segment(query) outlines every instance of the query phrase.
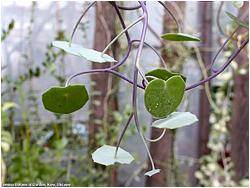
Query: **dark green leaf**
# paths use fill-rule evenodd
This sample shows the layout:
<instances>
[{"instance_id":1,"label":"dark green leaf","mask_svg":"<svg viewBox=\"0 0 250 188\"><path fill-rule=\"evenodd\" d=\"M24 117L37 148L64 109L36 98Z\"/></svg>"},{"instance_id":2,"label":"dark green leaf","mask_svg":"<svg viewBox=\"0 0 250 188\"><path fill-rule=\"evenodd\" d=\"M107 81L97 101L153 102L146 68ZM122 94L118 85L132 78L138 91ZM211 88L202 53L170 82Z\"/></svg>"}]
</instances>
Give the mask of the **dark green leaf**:
<instances>
[{"instance_id":1,"label":"dark green leaf","mask_svg":"<svg viewBox=\"0 0 250 188\"><path fill-rule=\"evenodd\" d=\"M11 21L8 26L8 30L12 30L14 28L15 22L16 21L12 20Z\"/></svg>"},{"instance_id":2,"label":"dark green leaf","mask_svg":"<svg viewBox=\"0 0 250 188\"><path fill-rule=\"evenodd\" d=\"M151 76L155 77L159 79L162 79L166 81L167 80L171 77L176 75L180 75L186 83L186 77L178 73L173 73L165 69L159 68L154 70L153 70L145 74L145 76ZM154 78L147 77L148 82L149 81L152 81Z\"/></svg>"},{"instance_id":3,"label":"dark green leaf","mask_svg":"<svg viewBox=\"0 0 250 188\"><path fill-rule=\"evenodd\" d=\"M185 84L185 83L181 76L171 76L167 81L160 79L155 79L149 83L145 90L144 100L146 108L151 115L157 118L161 118L165 117L176 110L179 105L180 104L184 94Z\"/></svg>"},{"instance_id":4,"label":"dark green leaf","mask_svg":"<svg viewBox=\"0 0 250 188\"><path fill-rule=\"evenodd\" d=\"M35 72L35 76L38 77L40 76L40 68L38 67L36 67Z\"/></svg>"},{"instance_id":5,"label":"dark green leaf","mask_svg":"<svg viewBox=\"0 0 250 188\"><path fill-rule=\"evenodd\" d=\"M171 41L200 41L200 39L191 35L182 33L165 33L167 34L163 34L161 37L161 38Z\"/></svg>"},{"instance_id":6,"label":"dark green leaf","mask_svg":"<svg viewBox=\"0 0 250 188\"><path fill-rule=\"evenodd\" d=\"M236 23L240 26L245 28L248 29L249 29L249 28L248 24L240 20L240 19L228 12L225 13Z\"/></svg>"},{"instance_id":7,"label":"dark green leaf","mask_svg":"<svg viewBox=\"0 0 250 188\"><path fill-rule=\"evenodd\" d=\"M66 114L72 113L73 112L81 108L88 100L89 99L87 91L84 85L71 85L67 87L55 87L51 88L42 95L42 99L44 107L48 110L55 113Z\"/></svg>"}]
</instances>

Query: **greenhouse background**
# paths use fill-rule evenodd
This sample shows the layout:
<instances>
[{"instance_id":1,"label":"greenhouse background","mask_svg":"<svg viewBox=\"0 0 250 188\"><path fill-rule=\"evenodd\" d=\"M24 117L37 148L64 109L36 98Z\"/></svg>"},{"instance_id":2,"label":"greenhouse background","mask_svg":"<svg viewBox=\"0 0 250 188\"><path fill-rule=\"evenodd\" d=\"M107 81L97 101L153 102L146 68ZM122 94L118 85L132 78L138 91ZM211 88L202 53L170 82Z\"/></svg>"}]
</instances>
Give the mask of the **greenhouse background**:
<instances>
[{"instance_id":1,"label":"greenhouse background","mask_svg":"<svg viewBox=\"0 0 250 188\"><path fill-rule=\"evenodd\" d=\"M74 186L248 186L248 122L248 89L242 94L242 98L247 104L240 120L242 135L237 138L242 138L242 148L237 151L244 161L240 164L240 169L236 169L231 148L233 112L236 78L237 73L246 77L242 87L248 87L248 51L240 53L241 57L235 59L226 70L211 81L205 93L204 85L186 92L185 96L178 111L189 111L196 115L200 121L191 126L181 128L167 134L162 142L168 144L154 147L167 148L168 154L172 151L172 156L166 156L162 163L156 160L156 164L162 167L164 173L151 179L143 175L147 169L148 157L142 142L136 131L134 122L132 122L122 142L122 147L131 153L135 159L130 165L119 165L104 167L94 164L89 154L91 147L88 138L93 135L89 128L91 122L105 127L94 135L97 145L102 145L108 142L115 144L120 131L132 109L131 104L132 86L123 81L116 81L104 87L114 87L116 106L103 105L94 97L95 93L91 89L95 84L92 79L95 75L84 75L74 78L70 83L79 84L84 84L93 98L92 103L88 102L86 106L78 111L68 115L62 115L54 114L44 109L41 95L52 86L64 86L68 77L76 73L94 68L92 63L79 57L67 54L51 46L53 40L69 40L74 27L77 21L90 2L67 1L59 2L3 1L1 5L2 15L2 75L1 79L2 109L1 144L2 160L2 183L68 183ZM146 42L155 47L159 53L164 54L165 61L171 65L167 66L174 72L180 72L187 78L186 85L190 85L204 78L203 72L206 61L212 59L224 41L237 26L225 13L227 11L234 15L239 15L242 8L237 7L236 3L228 1L200 2L191 1L181 2L165 2L166 6L170 9L179 21L182 31L200 37L209 34L205 44L201 42L176 43L172 42L163 44L159 36L164 33L164 29L175 30L175 25L171 17L158 2L146 2L149 16L149 29L146 36ZM101 19L104 23L110 21L105 18L106 13L104 7L113 7L107 3L97 2L82 19L72 41L87 48L93 48L96 44L96 19ZM146 136L150 137L152 133L150 126L152 118L144 106L144 93L138 90L138 109L139 119ZM161 66L161 61L150 48L144 47L141 60L143 72L147 72ZM219 68L228 58L243 39L235 37L233 41L224 48L215 65ZM118 71L132 79L132 66L136 57L136 45L127 61ZM117 59L122 59L126 51L127 43L124 34L115 47ZM127 26L138 18L141 12L135 11L121 11ZM140 38L142 23L139 23L127 31L132 39ZM100 119L90 119L94 104L104 109L104 116ZM206 149L205 154L201 151L204 146L204 139L200 127L208 125ZM122 30L117 15L113 21L116 35ZM122 6L129 7L136 6L138 2L118 2ZM248 29L239 34L243 38L248 36ZM239 66L238 60L245 60L247 65ZM110 115L113 124L109 125L109 120L103 123L105 116L108 120ZM113 80L111 75L106 75L103 79ZM212 103L207 101L207 94L211 96ZM243 2L247 9L248 15L248 2ZM199 56L206 58L203 63ZM95 13L103 11L103 15ZM204 113L202 118L199 113ZM218 19L218 11L221 11ZM102 33L106 37L104 29ZM243 120L246 116L247 112L247 120Z\"/></svg>"}]
</instances>

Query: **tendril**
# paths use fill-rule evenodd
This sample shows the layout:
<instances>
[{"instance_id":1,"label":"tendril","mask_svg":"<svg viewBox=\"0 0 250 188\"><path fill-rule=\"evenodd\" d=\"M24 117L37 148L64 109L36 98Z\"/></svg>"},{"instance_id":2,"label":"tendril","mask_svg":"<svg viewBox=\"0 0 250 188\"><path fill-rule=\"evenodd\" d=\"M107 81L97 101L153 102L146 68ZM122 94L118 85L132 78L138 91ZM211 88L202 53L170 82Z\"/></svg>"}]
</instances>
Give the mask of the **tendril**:
<instances>
[{"instance_id":1,"label":"tendril","mask_svg":"<svg viewBox=\"0 0 250 188\"><path fill-rule=\"evenodd\" d=\"M69 44L70 47L73 39L73 37L75 32L82 19L84 16L88 11L96 2L97 1L95 1L91 3L86 9L78 20L75 26L74 27L73 31L71 35L71 38Z\"/></svg>"},{"instance_id":2,"label":"tendril","mask_svg":"<svg viewBox=\"0 0 250 188\"><path fill-rule=\"evenodd\" d=\"M220 17L222 9L224 2L222 1L219 6L216 18L216 22L219 30L222 35L227 36L227 35L223 30L220 23Z\"/></svg>"},{"instance_id":3,"label":"tendril","mask_svg":"<svg viewBox=\"0 0 250 188\"><path fill-rule=\"evenodd\" d=\"M166 63L162 56L160 55L154 47L145 42L144 41L144 45L152 49L155 53L160 59L163 65L166 65ZM134 40L131 42L140 42L140 40Z\"/></svg>"},{"instance_id":4,"label":"tendril","mask_svg":"<svg viewBox=\"0 0 250 188\"><path fill-rule=\"evenodd\" d=\"M105 48L102 52L102 55L104 55L104 54L113 43L123 34L129 29L135 25L137 23L141 21L144 17L143 16L139 18L133 22L119 33Z\"/></svg>"},{"instance_id":5,"label":"tendril","mask_svg":"<svg viewBox=\"0 0 250 188\"><path fill-rule=\"evenodd\" d=\"M211 64L210 63L210 67L209 70L211 67L212 71L213 72L215 73L219 70L217 70L213 67L216 60L220 53L223 49L228 43L232 38L234 34L235 34L239 27L227 38L227 39L220 48L214 57Z\"/></svg>"},{"instance_id":6,"label":"tendril","mask_svg":"<svg viewBox=\"0 0 250 188\"><path fill-rule=\"evenodd\" d=\"M160 3L170 15L176 24L177 27L179 32L181 32L181 28L177 20L173 14L167 7L163 2L159 1L157 2Z\"/></svg>"}]
</instances>

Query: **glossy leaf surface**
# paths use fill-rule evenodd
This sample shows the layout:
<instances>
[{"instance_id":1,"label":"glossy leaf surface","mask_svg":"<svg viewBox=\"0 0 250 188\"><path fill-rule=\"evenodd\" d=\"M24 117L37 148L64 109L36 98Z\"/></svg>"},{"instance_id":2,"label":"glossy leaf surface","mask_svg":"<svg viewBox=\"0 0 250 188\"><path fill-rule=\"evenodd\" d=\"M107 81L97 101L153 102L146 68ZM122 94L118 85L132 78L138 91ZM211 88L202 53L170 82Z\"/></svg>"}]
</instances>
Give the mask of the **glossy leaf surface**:
<instances>
[{"instance_id":1,"label":"glossy leaf surface","mask_svg":"<svg viewBox=\"0 0 250 188\"><path fill-rule=\"evenodd\" d=\"M151 115L157 118L161 118L165 117L176 110L179 105L180 104L184 94L185 84L185 83L181 76L172 76L172 77L167 80L167 81L160 79L155 79L149 83L145 90L144 99L144 101L146 108Z\"/></svg>"}]
</instances>

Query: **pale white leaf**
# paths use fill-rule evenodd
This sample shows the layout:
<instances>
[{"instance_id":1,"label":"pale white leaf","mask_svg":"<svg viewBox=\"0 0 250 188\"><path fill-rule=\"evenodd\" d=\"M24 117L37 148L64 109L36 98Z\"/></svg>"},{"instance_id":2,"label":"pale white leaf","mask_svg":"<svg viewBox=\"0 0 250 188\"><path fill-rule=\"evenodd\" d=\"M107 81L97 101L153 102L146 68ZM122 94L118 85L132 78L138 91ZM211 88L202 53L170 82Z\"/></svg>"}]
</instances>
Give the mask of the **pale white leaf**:
<instances>
[{"instance_id":1,"label":"pale white leaf","mask_svg":"<svg viewBox=\"0 0 250 188\"><path fill-rule=\"evenodd\" d=\"M133 156L131 154L119 147L117 152L117 156L115 158L115 153L116 147L108 145L103 145L103 146L99 148L93 153L92 154L92 158L94 161L95 162L106 166L114 164L114 163L129 164L134 160Z\"/></svg>"},{"instance_id":2,"label":"pale white leaf","mask_svg":"<svg viewBox=\"0 0 250 188\"><path fill-rule=\"evenodd\" d=\"M88 61L100 63L111 62L118 62L110 56L106 54L102 54L101 52L91 49L88 49L81 46L77 44L71 43L71 45L66 41L54 41L52 44L53 46L61 49L70 54L82 57L88 60Z\"/></svg>"},{"instance_id":3,"label":"pale white leaf","mask_svg":"<svg viewBox=\"0 0 250 188\"><path fill-rule=\"evenodd\" d=\"M150 171L149 171L144 174L145 176L149 176L150 177L160 172L160 169L154 169Z\"/></svg>"},{"instance_id":4,"label":"pale white leaf","mask_svg":"<svg viewBox=\"0 0 250 188\"><path fill-rule=\"evenodd\" d=\"M244 1L233 1L233 3L234 7L239 9L244 5Z\"/></svg>"},{"instance_id":5,"label":"pale white leaf","mask_svg":"<svg viewBox=\"0 0 250 188\"><path fill-rule=\"evenodd\" d=\"M189 112L173 112L166 118L154 121L152 125L153 127L160 128L174 129L190 125L198 121L197 117L193 114Z\"/></svg>"}]
</instances>

